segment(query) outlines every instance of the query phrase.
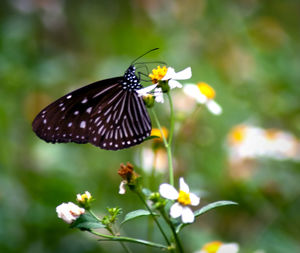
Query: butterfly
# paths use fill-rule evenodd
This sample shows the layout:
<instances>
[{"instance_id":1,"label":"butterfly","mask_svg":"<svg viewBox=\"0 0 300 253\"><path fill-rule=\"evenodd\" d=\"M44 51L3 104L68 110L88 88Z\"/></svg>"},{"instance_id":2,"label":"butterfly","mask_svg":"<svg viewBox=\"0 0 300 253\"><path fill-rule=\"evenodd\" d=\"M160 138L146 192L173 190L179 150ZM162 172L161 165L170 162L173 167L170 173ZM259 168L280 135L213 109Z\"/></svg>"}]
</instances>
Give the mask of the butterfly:
<instances>
[{"instance_id":1,"label":"butterfly","mask_svg":"<svg viewBox=\"0 0 300 253\"><path fill-rule=\"evenodd\" d=\"M32 127L36 135L47 142L56 143L62 143L73 142L81 144L84 143L90 143L102 149L111 150L118 150L130 147L141 143L150 135L152 127L150 118L142 97L138 96L137 90L143 88L140 82L140 78L136 74L136 68L132 62L123 76L98 81L71 92L58 99L43 109L33 120ZM135 60L134 62L146 54L157 49L152 49Z\"/></svg>"}]
</instances>

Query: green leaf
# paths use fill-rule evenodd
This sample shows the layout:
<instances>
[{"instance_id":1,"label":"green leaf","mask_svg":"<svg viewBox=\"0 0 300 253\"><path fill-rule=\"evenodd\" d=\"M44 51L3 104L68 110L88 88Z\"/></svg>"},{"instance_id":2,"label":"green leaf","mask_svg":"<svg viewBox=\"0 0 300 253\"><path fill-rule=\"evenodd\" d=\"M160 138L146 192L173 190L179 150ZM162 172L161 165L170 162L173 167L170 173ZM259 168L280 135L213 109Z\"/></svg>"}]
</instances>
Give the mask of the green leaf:
<instances>
[{"instance_id":1,"label":"green leaf","mask_svg":"<svg viewBox=\"0 0 300 253\"><path fill-rule=\"evenodd\" d=\"M78 228L82 230L88 230L100 228L104 228L105 226L93 216L87 213L79 216L70 226L72 228Z\"/></svg>"},{"instance_id":2,"label":"green leaf","mask_svg":"<svg viewBox=\"0 0 300 253\"><path fill-rule=\"evenodd\" d=\"M158 138L159 140L160 136L150 135L152 136L150 136L146 138L145 139L144 141L152 140L153 139L157 139Z\"/></svg>"},{"instance_id":3,"label":"green leaf","mask_svg":"<svg viewBox=\"0 0 300 253\"><path fill-rule=\"evenodd\" d=\"M212 209L223 206L230 205L238 205L238 203L231 201L218 201L211 203L194 212L195 217L197 217L203 214Z\"/></svg>"},{"instance_id":4,"label":"green leaf","mask_svg":"<svg viewBox=\"0 0 300 253\"><path fill-rule=\"evenodd\" d=\"M231 201L218 201L211 203L194 212L195 217L197 217L215 208L228 205L238 205L238 203ZM188 225L192 223L180 223L176 228L176 233L179 233L184 226Z\"/></svg>"},{"instance_id":5,"label":"green leaf","mask_svg":"<svg viewBox=\"0 0 300 253\"><path fill-rule=\"evenodd\" d=\"M152 214L147 210L139 209L134 211L133 211L129 213L127 213L124 219L121 224L123 224L128 221L142 216L148 216ZM156 213L155 215L157 215Z\"/></svg>"}]
</instances>

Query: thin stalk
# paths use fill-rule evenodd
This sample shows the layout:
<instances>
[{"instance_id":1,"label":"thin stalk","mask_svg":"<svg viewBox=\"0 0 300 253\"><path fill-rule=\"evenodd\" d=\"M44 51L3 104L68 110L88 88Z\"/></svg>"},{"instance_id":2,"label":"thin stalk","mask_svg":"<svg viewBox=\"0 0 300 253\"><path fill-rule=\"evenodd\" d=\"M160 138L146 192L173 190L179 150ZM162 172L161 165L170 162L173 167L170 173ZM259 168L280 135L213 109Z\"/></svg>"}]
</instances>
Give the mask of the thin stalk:
<instances>
[{"instance_id":1,"label":"thin stalk","mask_svg":"<svg viewBox=\"0 0 300 253\"><path fill-rule=\"evenodd\" d=\"M120 243L120 244L124 250L124 251L128 253L132 253L132 252L123 241L119 241ZM89 213L96 219L101 223L102 223L101 219L100 219L95 215L93 211L89 210ZM110 232L112 236L115 236L115 234L112 229L113 228L109 228L111 227L106 226L106 229Z\"/></svg>"},{"instance_id":2,"label":"thin stalk","mask_svg":"<svg viewBox=\"0 0 300 253\"><path fill-rule=\"evenodd\" d=\"M172 233L174 237L175 242L180 253L184 253L184 251L180 240L172 223L168 217L167 217L165 212L164 210L160 210L160 212L162 215L162 216L165 220L171 229Z\"/></svg>"},{"instance_id":3,"label":"thin stalk","mask_svg":"<svg viewBox=\"0 0 300 253\"><path fill-rule=\"evenodd\" d=\"M108 240L102 239L98 239L101 241L118 241L123 242L123 241L135 243L141 244L153 247L164 249L169 249L169 247L158 243L151 242L144 240L134 238L109 235L99 233L93 230L88 231L93 234L107 239Z\"/></svg>"},{"instance_id":4,"label":"thin stalk","mask_svg":"<svg viewBox=\"0 0 300 253\"><path fill-rule=\"evenodd\" d=\"M169 180L171 185L174 185L173 172L172 154L171 149L170 143L168 143L167 139L166 141L166 137L165 137L159 121L157 116L154 110L152 110L152 113L155 121L161 133L164 144L167 151L168 156L169 174ZM172 130L172 136L173 134L173 130L174 129L170 129L170 135ZM172 120L171 121L172 123Z\"/></svg>"},{"instance_id":5,"label":"thin stalk","mask_svg":"<svg viewBox=\"0 0 300 253\"><path fill-rule=\"evenodd\" d=\"M140 193L139 190L136 190L135 192L143 203L147 209L150 213L153 219L157 225L165 240L169 246L171 245L169 240L162 228L152 211L151 209L146 202L143 197Z\"/></svg>"},{"instance_id":6,"label":"thin stalk","mask_svg":"<svg viewBox=\"0 0 300 253\"><path fill-rule=\"evenodd\" d=\"M172 150L172 144L174 129L175 121L173 104L170 92L167 92L170 108L170 129L168 143L168 149L167 149L169 165L169 177L170 183L173 187L174 185L174 173L172 157L172 153L171 148Z\"/></svg>"},{"instance_id":7,"label":"thin stalk","mask_svg":"<svg viewBox=\"0 0 300 253\"><path fill-rule=\"evenodd\" d=\"M174 128L175 123L174 110L173 105L172 98L169 91L168 93L167 91L168 101L169 99L170 111L170 131L169 135L168 144L171 146L173 138Z\"/></svg>"}]
</instances>

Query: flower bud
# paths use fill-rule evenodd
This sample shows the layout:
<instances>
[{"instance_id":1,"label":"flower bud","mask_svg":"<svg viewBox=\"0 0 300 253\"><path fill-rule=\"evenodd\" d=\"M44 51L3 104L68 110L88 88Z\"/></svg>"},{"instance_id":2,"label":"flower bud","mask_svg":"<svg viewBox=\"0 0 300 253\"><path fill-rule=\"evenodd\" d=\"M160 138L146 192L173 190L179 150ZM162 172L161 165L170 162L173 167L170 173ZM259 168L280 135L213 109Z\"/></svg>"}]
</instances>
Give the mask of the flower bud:
<instances>
[{"instance_id":1,"label":"flower bud","mask_svg":"<svg viewBox=\"0 0 300 253\"><path fill-rule=\"evenodd\" d=\"M75 221L80 215L85 213L85 209L81 208L73 203L71 202L67 202L69 203L63 203L60 205L56 207L56 211L59 218L63 219L65 222L69 224Z\"/></svg>"}]
</instances>

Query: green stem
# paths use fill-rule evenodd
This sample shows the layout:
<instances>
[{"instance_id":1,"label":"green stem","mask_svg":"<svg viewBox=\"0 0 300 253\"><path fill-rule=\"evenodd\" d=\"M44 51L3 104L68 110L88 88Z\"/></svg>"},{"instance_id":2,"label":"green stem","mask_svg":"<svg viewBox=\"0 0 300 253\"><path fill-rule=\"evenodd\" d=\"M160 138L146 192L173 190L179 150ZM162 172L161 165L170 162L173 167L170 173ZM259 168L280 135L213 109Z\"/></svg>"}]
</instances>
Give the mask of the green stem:
<instances>
[{"instance_id":1,"label":"green stem","mask_svg":"<svg viewBox=\"0 0 300 253\"><path fill-rule=\"evenodd\" d=\"M175 123L174 110L173 105L172 98L169 91L168 93L167 91L168 100L169 98L170 112L170 131L169 135L168 144L171 146L173 138L174 128Z\"/></svg>"},{"instance_id":2,"label":"green stem","mask_svg":"<svg viewBox=\"0 0 300 253\"><path fill-rule=\"evenodd\" d=\"M109 235L99 233L93 230L88 231L93 234L107 239L108 240L102 239L99 240L102 241L118 241L123 242L123 241L136 243L145 245L153 247L155 247L163 249L169 249L169 247L161 244L151 242L144 240L134 238Z\"/></svg>"},{"instance_id":3,"label":"green stem","mask_svg":"<svg viewBox=\"0 0 300 253\"><path fill-rule=\"evenodd\" d=\"M132 253L132 252L123 241L119 241L120 243L120 244L124 250L124 251L128 253ZM101 219L100 219L95 215L93 211L89 210L89 213L96 219L101 223L102 223ZM106 229L110 232L112 236L115 236L115 234L112 229L113 228L111 228L108 226L106 226Z\"/></svg>"},{"instance_id":4,"label":"green stem","mask_svg":"<svg viewBox=\"0 0 300 253\"><path fill-rule=\"evenodd\" d=\"M169 240L162 228L152 211L151 209L146 202L143 197L140 193L139 190L135 190L135 192L143 203L147 209L150 213L153 219L157 225L165 240L169 246L171 245Z\"/></svg>"},{"instance_id":5,"label":"green stem","mask_svg":"<svg viewBox=\"0 0 300 253\"><path fill-rule=\"evenodd\" d=\"M172 233L174 237L175 242L180 253L184 253L184 252L181 242L171 221L170 220L167 216L163 208L161 211L160 209L160 214L161 212L162 216L165 220L171 229Z\"/></svg>"},{"instance_id":6,"label":"green stem","mask_svg":"<svg viewBox=\"0 0 300 253\"><path fill-rule=\"evenodd\" d=\"M167 151L168 156L169 174L169 180L171 185L174 185L173 174L173 169L172 156L171 147L170 143L168 143L165 137L161 126L157 116L154 110L152 108L152 113L155 121L161 133L164 144ZM171 119L170 135L171 133L173 136L173 128L175 127L172 127L172 121L173 121L175 121ZM172 109L171 111L173 111ZM174 126L174 122L173 123ZM171 140L172 142L172 139Z\"/></svg>"}]
</instances>

